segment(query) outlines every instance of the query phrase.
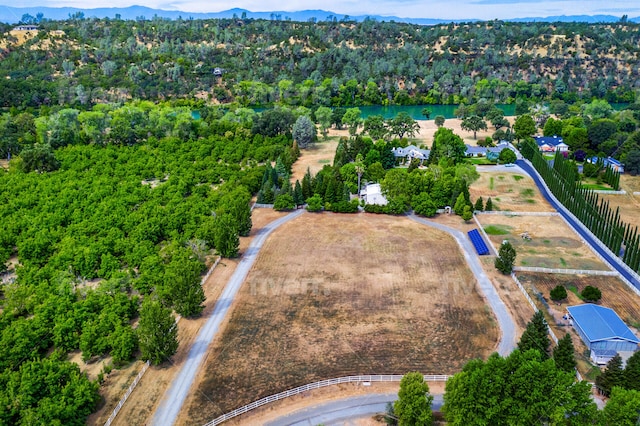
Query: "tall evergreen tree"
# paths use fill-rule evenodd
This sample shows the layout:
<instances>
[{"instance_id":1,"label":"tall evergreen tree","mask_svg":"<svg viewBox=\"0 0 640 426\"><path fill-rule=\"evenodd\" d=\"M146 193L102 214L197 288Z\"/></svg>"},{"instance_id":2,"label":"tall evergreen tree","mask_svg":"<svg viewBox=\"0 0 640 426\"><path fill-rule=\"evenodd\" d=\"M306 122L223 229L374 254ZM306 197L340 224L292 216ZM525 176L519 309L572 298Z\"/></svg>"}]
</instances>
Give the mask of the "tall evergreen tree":
<instances>
[{"instance_id":1,"label":"tall evergreen tree","mask_svg":"<svg viewBox=\"0 0 640 426\"><path fill-rule=\"evenodd\" d=\"M574 348L571 337L568 332L565 336L558 341L558 345L554 348L553 353L553 358L556 364L557 368L569 372L573 372L576 366L576 363L574 353Z\"/></svg>"},{"instance_id":2,"label":"tall evergreen tree","mask_svg":"<svg viewBox=\"0 0 640 426\"><path fill-rule=\"evenodd\" d=\"M549 351L550 341L548 335L548 326L543 314L542 311L536 311L523 333L519 342L518 343L518 348L521 352L525 352L530 349L535 349L540 352L543 358L549 358Z\"/></svg>"},{"instance_id":3,"label":"tall evergreen tree","mask_svg":"<svg viewBox=\"0 0 640 426\"><path fill-rule=\"evenodd\" d=\"M606 396L610 395L612 389L616 386L623 386L625 381L624 372L622 365L622 359L619 354L616 354L608 363L605 371L601 375L596 378L596 386Z\"/></svg>"},{"instance_id":4,"label":"tall evergreen tree","mask_svg":"<svg viewBox=\"0 0 640 426\"><path fill-rule=\"evenodd\" d=\"M485 211L493 211L493 206L491 198L489 197L485 205Z\"/></svg>"},{"instance_id":5,"label":"tall evergreen tree","mask_svg":"<svg viewBox=\"0 0 640 426\"><path fill-rule=\"evenodd\" d=\"M509 241L504 241L500 247L498 255L495 260L494 265L498 270L504 274L509 274L512 272L517 253Z\"/></svg>"},{"instance_id":6,"label":"tall evergreen tree","mask_svg":"<svg viewBox=\"0 0 640 426\"><path fill-rule=\"evenodd\" d=\"M631 389L640 391L640 351L636 351L627 361L624 371L624 381L623 385L625 389Z\"/></svg>"},{"instance_id":7,"label":"tall evergreen tree","mask_svg":"<svg viewBox=\"0 0 640 426\"><path fill-rule=\"evenodd\" d=\"M302 193L303 195L305 200L310 197L314 195L313 193L312 184L312 179L310 169L309 171L309 167L304 175L301 183Z\"/></svg>"},{"instance_id":8,"label":"tall evergreen tree","mask_svg":"<svg viewBox=\"0 0 640 426\"><path fill-rule=\"evenodd\" d=\"M481 196L476 200L474 207L474 210L477 211L483 211L484 209L483 200Z\"/></svg>"},{"instance_id":9,"label":"tall evergreen tree","mask_svg":"<svg viewBox=\"0 0 640 426\"><path fill-rule=\"evenodd\" d=\"M302 187L299 181L300 180L296 180L293 196L294 200L294 203L298 206L303 205L305 199L303 194Z\"/></svg>"}]
</instances>

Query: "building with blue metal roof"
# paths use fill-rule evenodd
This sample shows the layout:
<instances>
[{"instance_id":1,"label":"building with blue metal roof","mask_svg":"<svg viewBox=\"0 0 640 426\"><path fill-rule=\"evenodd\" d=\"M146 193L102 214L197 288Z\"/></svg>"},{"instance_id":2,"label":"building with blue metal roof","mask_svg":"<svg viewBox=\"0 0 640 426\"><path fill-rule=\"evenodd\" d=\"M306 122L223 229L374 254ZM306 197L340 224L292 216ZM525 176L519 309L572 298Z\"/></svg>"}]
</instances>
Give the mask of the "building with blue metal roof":
<instances>
[{"instance_id":1,"label":"building with blue metal roof","mask_svg":"<svg viewBox=\"0 0 640 426\"><path fill-rule=\"evenodd\" d=\"M573 321L573 325L578 334L589 349L591 353L592 360L600 364L606 364L616 353L623 352L633 352L637 350L640 340L633 332L620 318L614 310L593 304L583 304L569 307L567 309Z\"/></svg>"}]
</instances>

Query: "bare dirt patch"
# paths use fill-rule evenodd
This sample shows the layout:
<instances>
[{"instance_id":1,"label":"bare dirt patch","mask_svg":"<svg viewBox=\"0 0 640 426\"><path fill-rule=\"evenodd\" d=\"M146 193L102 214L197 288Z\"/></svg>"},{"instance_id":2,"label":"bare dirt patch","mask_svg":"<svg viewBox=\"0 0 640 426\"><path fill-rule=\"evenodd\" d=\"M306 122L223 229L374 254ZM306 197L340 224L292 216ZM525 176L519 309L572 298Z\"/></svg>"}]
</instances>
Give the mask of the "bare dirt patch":
<instances>
[{"instance_id":1,"label":"bare dirt patch","mask_svg":"<svg viewBox=\"0 0 640 426\"><path fill-rule=\"evenodd\" d=\"M640 176L632 176L628 174L622 174L620 182L621 189L623 189L631 193L636 192L640 192Z\"/></svg>"},{"instance_id":2,"label":"bare dirt patch","mask_svg":"<svg viewBox=\"0 0 640 426\"><path fill-rule=\"evenodd\" d=\"M5 169L8 170L9 168L9 161L7 160L0 160L0 167Z\"/></svg>"},{"instance_id":3,"label":"bare dirt patch","mask_svg":"<svg viewBox=\"0 0 640 426\"><path fill-rule=\"evenodd\" d=\"M523 266L570 269L605 270L609 269L596 256L593 252L565 222L559 216L523 216L489 215L477 215L483 227L487 232L494 247L498 248L504 240L508 240L517 251L516 266ZM531 239L527 241L521 237L521 234L527 232ZM497 230L504 232L504 234L490 235Z\"/></svg>"},{"instance_id":4,"label":"bare dirt patch","mask_svg":"<svg viewBox=\"0 0 640 426\"><path fill-rule=\"evenodd\" d=\"M625 194L599 194L600 198L608 201L610 209L615 212L616 208L619 208L620 217L623 222L628 223L634 226L640 226L640 215L638 214L640 211L640 196L633 195L630 191Z\"/></svg>"},{"instance_id":5,"label":"bare dirt patch","mask_svg":"<svg viewBox=\"0 0 640 426\"><path fill-rule=\"evenodd\" d=\"M179 420L180 424L204 423L221 414L265 396L322 379L357 374L390 373L402 374L413 370L437 374L450 374L458 371L469 359L488 356L496 347L499 331L491 313L476 289L476 283L453 239L446 234L417 224L405 218L363 214L355 216L327 214L306 214L275 231L265 245L239 294L232 316L222 335L212 346L202 376L187 401L188 409Z\"/></svg>"},{"instance_id":6,"label":"bare dirt patch","mask_svg":"<svg viewBox=\"0 0 640 426\"><path fill-rule=\"evenodd\" d=\"M292 172L291 181L301 180L308 168L311 172L313 176L326 165L332 165L339 139L338 137L332 137L329 139L316 142L311 148L301 149L301 154L297 161L292 165Z\"/></svg>"},{"instance_id":7,"label":"bare dirt patch","mask_svg":"<svg viewBox=\"0 0 640 426\"><path fill-rule=\"evenodd\" d=\"M472 200L482 197L485 203L491 197L494 210L513 211L552 212L556 210L547 202L537 188L533 180L529 176L516 173L492 172L481 172L479 178L470 186L469 190Z\"/></svg>"},{"instance_id":8,"label":"bare dirt patch","mask_svg":"<svg viewBox=\"0 0 640 426\"><path fill-rule=\"evenodd\" d=\"M115 419L114 425L150 424L153 415L156 407L171 383L175 375L182 367L192 343L211 312L225 285L234 271L239 260L223 259L203 286L206 295L205 310L201 317L193 319L181 319L179 323L179 349L170 362L163 365L150 367ZM126 375L126 380L115 385L112 381L106 380L101 393L105 398L105 406L89 418L87 425L102 425L110 415L113 409L141 368L142 363L140 361L138 367L132 367L131 373L113 371L109 376L116 374ZM247 248L252 237L266 224L285 214L269 209L254 209L252 213L253 228L249 237L240 239L240 249L241 253Z\"/></svg>"}]
</instances>

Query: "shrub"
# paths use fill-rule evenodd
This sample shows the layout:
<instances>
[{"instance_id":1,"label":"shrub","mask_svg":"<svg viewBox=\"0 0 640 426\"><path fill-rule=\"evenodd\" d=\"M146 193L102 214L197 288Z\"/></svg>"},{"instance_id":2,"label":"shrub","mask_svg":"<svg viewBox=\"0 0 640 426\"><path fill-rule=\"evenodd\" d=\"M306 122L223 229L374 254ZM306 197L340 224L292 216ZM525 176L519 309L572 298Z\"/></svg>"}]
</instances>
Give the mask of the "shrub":
<instances>
[{"instance_id":1,"label":"shrub","mask_svg":"<svg viewBox=\"0 0 640 426\"><path fill-rule=\"evenodd\" d=\"M293 210L296 206L292 196L289 194L281 194L276 197L274 204L274 209L278 211Z\"/></svg>"},{"instance_id":2,"label":"shrub","mask_svg":"<svg viewBox=\"0 0 640 426\"><path fill-rule=\"evenodd\" d=\"M563 300L567 298L567 292L564 286L560 285L559 285L550 291L550 296L552 300L557 301Z\"/></svg>"},{"instance_id":3,"label":"shrub","mask_svg":"<svg viewBox=\"0 0 640 426\"><path fill-rule=\"evenodd\" d=\"M317 212L322 210L323 206L323 201L321 197L317 194L314 195L306 200L307 206L307 210L310 212Z\"/></svg>"},{"instance_id":4,"label":"shrub","mask_svg":"<svg viewBox=\"0 0 640 426\"><path fill-rule=\"evenodd\" d=\"M596 287L590 286L586 286L581 293L582 298L586 301L592 302L596 302L600 300L602 295L600 290Z\"/></svg>"}]
</instances>

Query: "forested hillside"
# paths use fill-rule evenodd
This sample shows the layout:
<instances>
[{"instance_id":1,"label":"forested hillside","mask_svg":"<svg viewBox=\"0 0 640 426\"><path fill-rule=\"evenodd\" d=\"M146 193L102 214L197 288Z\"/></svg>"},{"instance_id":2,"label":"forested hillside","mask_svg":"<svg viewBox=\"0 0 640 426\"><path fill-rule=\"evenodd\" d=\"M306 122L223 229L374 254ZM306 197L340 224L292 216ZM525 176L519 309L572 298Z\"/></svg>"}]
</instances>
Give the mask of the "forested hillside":
<instances>
[{"instance_id":1,"label":"forested hillside","mask_svg":"<svg viewBox=\"0 0 640 426\"><path fill-rule=\"evenodd\" d=\"M170 20L158 18L134 21L77 18L64 21L41 21L38 31L27 34L9 32L10 26L2 25L0 73L0 105L20 107L67 105L82 107L105 101L123 101L131 98L156 99L198 97L220 103L236 101L244 105L265 105L277 102L290 105L343 106L376 104L449 104L470 103L482 98L502 103L524 98L535 100L561 98L568 102L578 99L605 98L610 102L633 102L640 62L640 25L628 22L612 24L558 23L511 23L496 21L467 24L424 26L370 20L360 23L345 21L300 22L240 19L206 20Z\"/></svg>"}]
</instances>

